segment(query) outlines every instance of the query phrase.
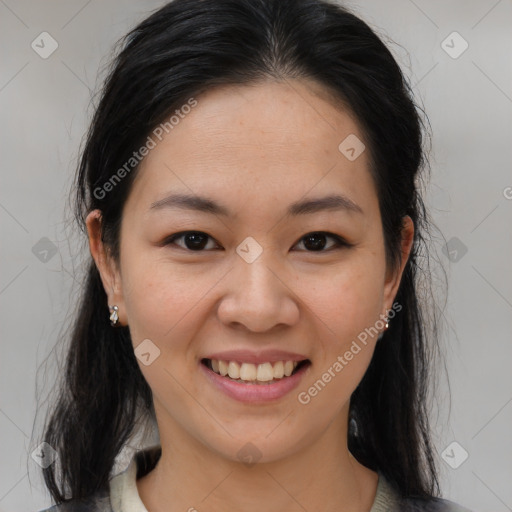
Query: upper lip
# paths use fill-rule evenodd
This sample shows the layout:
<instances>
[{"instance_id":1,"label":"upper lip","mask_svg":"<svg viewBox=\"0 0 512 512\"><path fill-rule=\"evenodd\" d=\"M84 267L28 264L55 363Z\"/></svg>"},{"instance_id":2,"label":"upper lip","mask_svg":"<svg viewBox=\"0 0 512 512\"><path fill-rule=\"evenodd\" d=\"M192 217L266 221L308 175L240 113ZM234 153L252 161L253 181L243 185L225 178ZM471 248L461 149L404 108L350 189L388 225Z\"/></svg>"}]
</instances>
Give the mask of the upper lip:
<instances>
[{"instance_id":1,"label":"upper lip","mask_svg":"<svg viewBox=\"0 0 512 512\"><path fill-rule=\"evenodd\" d=\"M260 351L242 350L233 350L213 353L206 356L204 358L227 361L236 361L257 364L268 362L289 361L302 361L308 359L306 356L296 353L273 349L268 349Z\"/></svg>"}]
</instances>

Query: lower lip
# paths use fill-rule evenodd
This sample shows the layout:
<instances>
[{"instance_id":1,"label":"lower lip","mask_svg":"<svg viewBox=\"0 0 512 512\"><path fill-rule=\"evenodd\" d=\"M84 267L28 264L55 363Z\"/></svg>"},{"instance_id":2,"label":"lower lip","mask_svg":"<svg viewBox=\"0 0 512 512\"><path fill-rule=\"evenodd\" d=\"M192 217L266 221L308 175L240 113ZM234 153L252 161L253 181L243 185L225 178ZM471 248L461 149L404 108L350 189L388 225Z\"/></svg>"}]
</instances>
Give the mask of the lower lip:
<instances>
[{"instance_id":1,"label":"lower lip","mask_svg":"<svg viewBox=\"0 0 512 512\"><path fill-rule=\"evenodd\" d=\"M271 384L249 384L238 382L222 376L209 369L203 363L199 362L199 365L206 376L217 388L232 398L245 403L251 403L266 402L276 400L284 396L298 386L305 373L309 370L311 363L304 365L295 373L289 377L285 377Z\"/></svg>"}]
</instances>

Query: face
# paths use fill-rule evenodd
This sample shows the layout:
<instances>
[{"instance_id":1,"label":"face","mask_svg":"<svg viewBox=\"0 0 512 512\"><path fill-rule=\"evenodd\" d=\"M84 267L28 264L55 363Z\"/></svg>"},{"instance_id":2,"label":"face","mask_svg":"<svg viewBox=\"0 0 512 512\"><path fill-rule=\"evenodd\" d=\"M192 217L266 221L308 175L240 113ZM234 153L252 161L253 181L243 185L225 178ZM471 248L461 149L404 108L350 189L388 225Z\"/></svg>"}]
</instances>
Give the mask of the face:
<instances>
[{"instance_id":1,"label":"face","mask_svg":"<svg viewBox=\"0 0 512 512\"><path fill-rule=\"evenodd\" d=\"M350 396L368 368L379 331L383 330L382 316L392 307L404 264L393 272L386 267L384 240L376 190L369 172L368 149L350 160L338 147L349 135L365 141L354 117L334 105L316 83L302 81L216 88L196 98L197 104L159 141L142 162L123 211L119 266L104 262L94 229L95 212L88 219L92 252L99 266L110 304L118 304L121 324L128 324L141 371L152 389L161 439L183 434L227 459L238 460L240 449L249 442L256 446L262 462L286 457L317 442L329 426L346 424ZM405 225L403 251L406 260L412 238L412 225ZM210 202L171 200L171 195L197 196ZM206 367L212 359L213 370L222 371L225 360L229 373L225 377ZM249 382L235 381L238 369ZM295 368L291 377L281 375L291 367ZM268 383L252 383L255 376Z\"/></svg>"}]
</instances>

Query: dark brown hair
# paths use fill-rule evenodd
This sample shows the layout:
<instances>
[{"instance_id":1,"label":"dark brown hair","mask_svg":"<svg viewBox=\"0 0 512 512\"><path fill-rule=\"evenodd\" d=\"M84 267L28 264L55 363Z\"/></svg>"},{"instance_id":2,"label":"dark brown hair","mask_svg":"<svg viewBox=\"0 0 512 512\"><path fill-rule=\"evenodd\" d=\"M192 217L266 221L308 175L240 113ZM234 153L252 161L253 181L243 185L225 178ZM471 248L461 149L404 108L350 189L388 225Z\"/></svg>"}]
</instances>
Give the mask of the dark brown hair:
<instances>
[{"instance_id":1,"label":"dark brown hair","mask_svg":"<svg viewBox=\"0 0 512 512\"><path fill-rule=\"evenodd\" d=\"M431 442L427 406L427 393L432 356L437 340L434 330L429 331L418 293L418 282L422 274L429 282L428 253L424 248L430 222L418 190L419 173L425 168L424 125L408 83L387 47L368 25L345 8L322 0L176 0L158 10L126 35L109 71L82 151L76 179L76 219L83 230L87 213L94 209L102 210L103 240L115 258L119 259L119 235L122 213L137 167L106 194L97 192L146 140L152 130L183 104L210 88L225 84L248 84L267 79L310 78L334 93L349 108L360 124L371 159L371 173L377 188L388 262L393 266L399 264L402 220L408 214L415 224L414 244L395 300L402 306L377 346L367 372L350 399L349 451L365 466L383 473L403 496L432 497L440 492ZM45 423L44 440L57 450L60 461L44 470L45 483L56 502L85 497L99 489L106 489L116 456L134 433L142 418L154 419L151 391L136 363L128 327L110 328L107 299L96 267L91 259L72 333L60 395Z\"/></svg>"}]
</instances>

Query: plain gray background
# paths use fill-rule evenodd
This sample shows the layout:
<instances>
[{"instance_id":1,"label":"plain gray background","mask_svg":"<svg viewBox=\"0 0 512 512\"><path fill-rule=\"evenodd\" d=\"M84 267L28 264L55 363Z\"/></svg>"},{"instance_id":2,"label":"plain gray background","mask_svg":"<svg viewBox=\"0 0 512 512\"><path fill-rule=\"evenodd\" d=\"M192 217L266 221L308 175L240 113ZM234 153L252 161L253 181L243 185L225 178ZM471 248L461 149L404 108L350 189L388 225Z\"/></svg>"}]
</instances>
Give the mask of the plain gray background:
<instances>
[{"instance_id":1,"label":"plain gray background","mask_svg":"<svg viewBox=\"0 0 512 512\"><path fill-rule=\"evenodd\" d=\"M434 132L431 159L433 173L426 200L446 240L439 240L437 250L449 273L448 302L442 309L448 326L444 338L450 387L443 380L439 384L442 407L438 419L434 418L434 438L442 472L444 496L479 512L512 512L512 369L512 275L509 268L512 249L512 174L511 170L512 120L512 4L510 0L455 1L395 0L389 1L363 0L348 3L386 42L414 86L416 96L427 112ZM80 142L90 115L91 90L97 90L99 66L107 62L114 41L164 1L73 0L33 1L0 0L0 38L3 58L0 79L0 102L2 110L0 214L1 226L0 321L1 328L0 389L0 512L39 510L50 503L37 465L29 455L36 447L32 434L36 409L36 375L39 386L53 387L52 364L46 372L38 369L51 352L72 311L74 273L80 261L78 242L70 236L65 213L66 195L75 168ZM45 31L59 44L55 52L44 60L30 45ZM45 51L51 49L49 37L45 36Z\"/></svg>"}]
</instances>

